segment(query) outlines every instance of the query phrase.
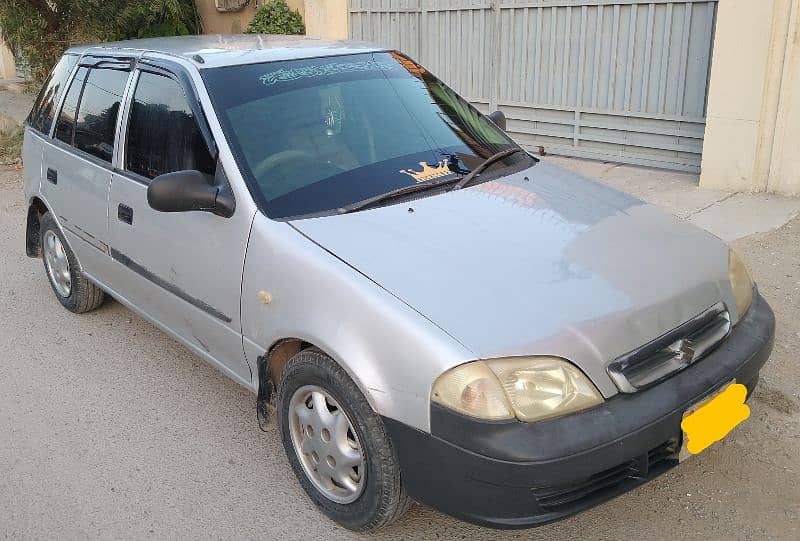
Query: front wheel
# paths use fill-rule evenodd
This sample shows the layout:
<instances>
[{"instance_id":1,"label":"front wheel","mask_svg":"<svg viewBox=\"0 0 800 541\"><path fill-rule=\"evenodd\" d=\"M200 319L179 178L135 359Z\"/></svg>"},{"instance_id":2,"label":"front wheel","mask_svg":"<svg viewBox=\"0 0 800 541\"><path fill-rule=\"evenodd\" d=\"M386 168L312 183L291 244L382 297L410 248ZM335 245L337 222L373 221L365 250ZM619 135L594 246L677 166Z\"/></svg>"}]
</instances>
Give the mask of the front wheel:
<instances>
[{"instance_id":1,"label":"front wheel","mask_svg":"<svg viewBox=\"0 0 800 541\"><path fill-rule=\"evenodd\" d=\"M319 350L309 349L296 354L285 366L278 390L278 406L281 436L287 456L306 493L327 516L348 529L363 532L374 531L396 520L407 510L410 502L402 485L400 469L392 444L381 419L371 408L360 390L339 365Z\"/></svg>"}]
</instances>

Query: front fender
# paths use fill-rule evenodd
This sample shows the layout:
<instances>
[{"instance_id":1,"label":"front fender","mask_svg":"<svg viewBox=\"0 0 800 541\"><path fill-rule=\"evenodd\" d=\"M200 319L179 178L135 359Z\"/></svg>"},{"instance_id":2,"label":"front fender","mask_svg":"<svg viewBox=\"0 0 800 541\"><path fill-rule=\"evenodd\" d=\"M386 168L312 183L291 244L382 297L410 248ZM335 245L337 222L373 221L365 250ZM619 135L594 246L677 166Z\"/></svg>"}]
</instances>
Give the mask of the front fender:
<instances>
[{"instance_id":1,"label":"front fender","mask_svg":"<svg viewBox=\"0 0 800 541\"><path fill-rule=\"evenodd\" d=\"M254 220L247 251L242 288L242 322L248 359L252 363L251 355L263 355L272 344L284 338L297 338L315 345L339 363L356 383L376 412L429 432L429 399L432 382L447 369L475 358L469 350L434 324L371 280L317 245L286 223L273 221L259 213ZM262 292L269 293L269 303L262 302L266 297Z\"/></svg>"}]
</instances>

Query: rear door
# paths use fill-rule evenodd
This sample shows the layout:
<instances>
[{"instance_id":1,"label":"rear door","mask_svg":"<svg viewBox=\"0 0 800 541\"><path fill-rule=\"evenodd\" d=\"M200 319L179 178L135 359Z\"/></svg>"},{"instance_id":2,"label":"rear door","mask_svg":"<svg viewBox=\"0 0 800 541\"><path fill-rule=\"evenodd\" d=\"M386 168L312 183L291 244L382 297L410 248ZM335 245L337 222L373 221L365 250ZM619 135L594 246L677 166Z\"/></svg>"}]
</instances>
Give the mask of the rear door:
<instances>
[{"instance_id":1,"label":"rear door","mask_svg":"<svg viewBox=\"0 0 800 541\"><path fill-rule=\"evenodd\" d=\"M83 270L90 275L101 274L108 247L108 229L107 206L116 133L118 128L119 111L130 74L130 61L89 57L82 60L69 87L56 121L53 135L43 152L43 168L42 191L70 242Z\"/></svg>"},{"instance_id":2,"label":"rear door","mask_svg":"<svg viewBox=\"0 0 800 541\"><path fill-rule=\"evenodd\" d=\"M65 54L56 65L42 88L27 119L24 143L23 160L26 165L24 169L26 187L30 190L28 194L30 196L34 191L39 190L42 177L42 168L43 150L50 135L55 116L56 110L79 58L76 54Z\"/></svg>"},{"instance_id":3,"label":"rear door","mask_svg":"<svg viewBox=\"0 0 800 541\"><path fill-rule=\"evenodd\" d=\"M253 214L238 207L230 219L205 212L162 213L152 209L147 202L147 189L152 179L161 174L184 170L196 170L209 175L226 175L213 156L213 144L189 76L177 65L168 68L140 63L135 72L126 111L118 170L113 173L109 201L110 253L116 268L111 286L150 318L189 343L197 353L214 361L233 378L247 385L251 385L251 372L244 357L241 333L240 310L241 283L245 253Z\"/></svg>"}]
</instances>

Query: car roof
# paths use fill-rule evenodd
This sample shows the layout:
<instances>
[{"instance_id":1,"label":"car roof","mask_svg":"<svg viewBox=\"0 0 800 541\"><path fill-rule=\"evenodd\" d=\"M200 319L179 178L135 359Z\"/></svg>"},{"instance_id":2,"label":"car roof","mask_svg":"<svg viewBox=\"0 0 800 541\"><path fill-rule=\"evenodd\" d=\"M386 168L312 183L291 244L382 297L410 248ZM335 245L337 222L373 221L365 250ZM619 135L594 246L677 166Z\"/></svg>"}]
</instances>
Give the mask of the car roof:
<instances>
[{"instance_id":1,"label":"car roof","mask_svg":"<svg viewBox=\"0 0 800 541\"><path fill-rule=\"evenodd\" d=\"M223 35L204 35L151 38L112 42L72 47L66 52L82 54L157 53L189 59L200 69L245 64L373 52L387 50L367 43L352 41L331 41L303 36L256 34L239 34Z\"/></svg>"}]
</instances>

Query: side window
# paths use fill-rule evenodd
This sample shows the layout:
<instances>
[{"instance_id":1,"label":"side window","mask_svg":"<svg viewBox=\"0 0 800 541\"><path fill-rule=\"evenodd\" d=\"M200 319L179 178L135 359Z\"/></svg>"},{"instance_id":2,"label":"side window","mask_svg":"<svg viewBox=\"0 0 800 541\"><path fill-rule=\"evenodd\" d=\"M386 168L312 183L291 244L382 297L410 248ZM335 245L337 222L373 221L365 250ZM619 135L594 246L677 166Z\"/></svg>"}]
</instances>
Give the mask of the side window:
<instances>
[{"instance_id":1,"label":"side window","mask_svg":"<svg viewBox=\"0 0 800 541\"><path fill-rule=\"evenodd\" d=\"M123 93L129 75L129 71L124 71L112 69L92 69L88 75L80 101L74 133L74 147L109 162L112 159L117 118Z\"/></svg>"},{"instance_id":2,"label":"side window","mask_svg":"<svg viewBox=\"0 0 800 541\"><path fill-rule=\"evenodd\" d=\"M77 112L78 104L88 69L84 67L80 67L77 71L75 76L70 86L60 113L56 122L54 137L68 144L72 145L75 117Z\"/></svg>"},{"instance_id":3,"label":"side window","mask_svg":"<svg viewBox=\"0 0 800 541\"><path fill-rule=\"evenodd\" d=\"M37 97L36 101L28 118L29 125L36 130L48 135L52 124L55 112L55 108L61 96L69 76L78 60L78 56L74 55L64 55L59 61L54 68Z\"/></svg>"},{"instance_id":4,"label":"side window","mask_svg":"<svg viewBox=\"0 0 800 541\"><path fill-rule=\"evenodd\" d=\"M198 170L207 174L213 174L215 167L180 84L171 78L147 72L141 72L132 101L127 131L125 159L126 169L151 179L161 174L183 170Z\"/></svg>"}]
</instances>

